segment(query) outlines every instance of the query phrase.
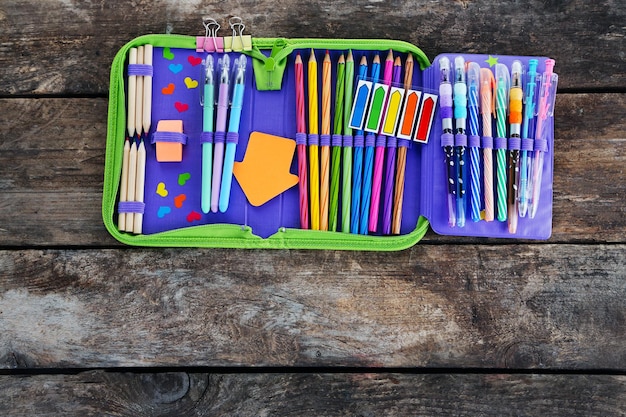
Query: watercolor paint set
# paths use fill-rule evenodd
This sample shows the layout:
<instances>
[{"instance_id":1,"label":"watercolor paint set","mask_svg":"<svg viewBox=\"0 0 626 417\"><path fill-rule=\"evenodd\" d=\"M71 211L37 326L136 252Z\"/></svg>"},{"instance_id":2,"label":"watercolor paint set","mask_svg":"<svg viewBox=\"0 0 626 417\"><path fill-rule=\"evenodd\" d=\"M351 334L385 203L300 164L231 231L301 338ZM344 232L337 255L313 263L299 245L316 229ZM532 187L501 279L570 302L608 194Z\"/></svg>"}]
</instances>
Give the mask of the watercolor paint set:
<instances>
[{"instance_id":1,"label":"watercolor paint set","mask_svg":"<svg viewBox=\"0 0 626 417\"><path fill-rule=\"evenodd\" d=\"M554 60L542 57L460 54L441 54L431 63L419 48L397 40L365 40L252 38L234 23L233 36L219 37L214 23L205 21L206 36L148 35L136 38L120 49L112 64L102 213L105 225L115 238L129 245L254 248L301 248L363 250L400 250L419 242L431 224L437 234L547 240L552 232L552 173L554 157L553 111L558 77L553 71Z\"/></svg>"}]
</instances>

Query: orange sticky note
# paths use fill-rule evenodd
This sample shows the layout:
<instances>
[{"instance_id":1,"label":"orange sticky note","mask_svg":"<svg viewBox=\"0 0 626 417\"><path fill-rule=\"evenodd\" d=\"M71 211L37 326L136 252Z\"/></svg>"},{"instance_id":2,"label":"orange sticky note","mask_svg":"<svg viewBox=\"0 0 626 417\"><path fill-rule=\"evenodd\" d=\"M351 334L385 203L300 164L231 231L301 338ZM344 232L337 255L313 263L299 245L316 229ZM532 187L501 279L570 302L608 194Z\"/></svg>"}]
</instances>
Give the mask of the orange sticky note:
<instances>
[{"instance_id":1,"label":"orange sticky note","mask_svg":"<svg viewBox=\"0 0 626 417\"><path fill-rule=\"evenodd\" d=\"M183 147L182 143L170 142L156 142L156 160L159 162L182 162L182 153ZM162 132L170 132L183 133L183 124L182 120L162 120L158 122L157 131Z\"/></svg>"},{"instance_id":2,"label":"orange sticky note","mask_svg":"<svg viewBox=\"0 0 626 417\"><path fill-rule=\"evenodd\" d=\"M295 140L252 131L249 139L243 162L235 162L233 170L234 175L241 187L249 202L254 206L260 206L298 183L298 176L290 173L290 169L296 145Z\"/></svg>"}]
</instances>

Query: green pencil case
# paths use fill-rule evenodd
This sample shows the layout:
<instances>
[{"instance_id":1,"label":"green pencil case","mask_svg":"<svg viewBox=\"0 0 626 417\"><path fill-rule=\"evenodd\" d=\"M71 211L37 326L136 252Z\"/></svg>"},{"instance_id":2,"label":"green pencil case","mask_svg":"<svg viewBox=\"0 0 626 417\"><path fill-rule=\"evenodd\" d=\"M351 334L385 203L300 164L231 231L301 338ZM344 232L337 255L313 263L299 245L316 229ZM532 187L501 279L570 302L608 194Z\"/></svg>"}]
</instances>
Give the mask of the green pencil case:
<instances>
[{"instance_id":1,"label":"green pencil case","mask_svg":"<svg viewBox=\"0 0 626 417\"><path fill-rule=\"evenodd\" d=\"M469 199L463 203L469 209L465 226L449 225L446 213L446 167L438 100L440 67L431 63L420 49L406 42L387 40L274 39L237 37L225 38L172 35L144 35L122 47L112 62L102 212L105 226L112 236L125 244L141 246L369 250L400 250L416 244L428 230L429 219L438 233L458 235L547 239L551 232L553 119L546 120L548 149L544 158L541 196L543 203L533 219L520 218L516 233L509 233L506 222L470 221ZM385 93L383 112L392 107L391 92L402 95L398 109L405 109L395 120L394 136L347 128L357 106L350 105L338 115L339 96L351 91L351 105L358 99L359 80L371 82L372 95L363 101L371 114L376 88L383 84L384 68L390 50L395 61L401 61L403 81L406 77L406 62L409 54L414 62L407 87L395 79ZM228 166L228 147L235 160L226 210L203 206L203 176L217 166L218 143L227 156L219 162ZM235 106L234 91L239 83L244 91L236 130L231 128L232 112L220 129L219 101L220 67L227 55L230 61L227 115ZM148 119L136 116L133 135L129 101L132 77L151 80L151 108ZM309 86L311 53L317 61L318 131L312 129L310 101L314 86ZM345 62L350 51L355 72L351 84L337 84L338 61ZM375 55L380 56L380 77L358 75L360 61L366 58L372 70ZM213 59L214 99L204 102L208 60ZM310 166L319 164L319 206L312 200ZM308 185L301 189L298 146L305 145ZM298 55L303 61L304 104L297 102L296 85L301 82L295 70ZM135 60L130 54L146 45L152 45L150 64ZM324 60L330 58L330 93L324 91ZM260 204L250 194L280 187ZM417 96L411 119L405 115L410 90ZM307 130L301 133L297 120L305 106ZM133 175L136 187L131 194L129 174L138 164L143 173ZM209 106L213 108L211 133L207 132L205 110ZM512 58L521 59L525 66L532 57L498 57L510 67ZM330 132L324 132L325 107L330 107ZM244 76L237 80L236 65L245 65ZM211 151L212 169L205 169L208 147ZM145 152L143 162L131 163L132 159ZM281 157L274 156L274 144L280 144ZM469 59L486 60L492 57L473 55ZM324 168L324 146L330 162ZM399 135L403 122L409 135ZM253 152L263 157L251 164ZM379 126L385 123L386 114L380 114ZM404 170L404 180L399 182L398 170ZM138 176L143 176L142 186L137 186ZM348 164L352 169L344 181ZM328 185L322 184L327 171ZM302 192L307 201L303 209ZM308 214L304 223L303 210Z\"/></svg>"}]
</instances>

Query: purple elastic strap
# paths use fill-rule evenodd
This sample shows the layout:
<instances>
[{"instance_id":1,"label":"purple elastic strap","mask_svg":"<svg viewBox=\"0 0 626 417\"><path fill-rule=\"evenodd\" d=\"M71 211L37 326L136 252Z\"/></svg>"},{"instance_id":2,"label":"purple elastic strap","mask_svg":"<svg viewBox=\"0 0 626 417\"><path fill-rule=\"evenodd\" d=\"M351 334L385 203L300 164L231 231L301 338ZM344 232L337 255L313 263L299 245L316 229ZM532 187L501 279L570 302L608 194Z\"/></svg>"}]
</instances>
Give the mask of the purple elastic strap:
<instances>
[{"instance_id":1,"label":"purple elastic strap","mask_svg":"<svg viewBox=\"0 0 626 417\"><path fill-rule=\"evenodd\" d=\"M311 133L311 134L308 135L308 141L310 146L319 145L319 136L320 135Z\"/></svg>"},{"instance_id":2,"label":"purple elastic strap","mask_svg":"<svg viewBox=\"0 0 626 417\"><path fill-rule=\"evenodd\" d=\"M398 147L404 147L408 148L410 145L410 141L406 139L398 139Z\"/></svg>"},{"instance_id":3,"label":"purple elastic strap","mask_svg":"<svg viewBox=\"0 0 626 417\"><path fill-rule=\"evenodd\" d=\"M508 139L508 149L511 150L520 150L521 148L521 138L517 137L512 137Z\"/></svg>"},{"instance_id":4,"label":"purple elastic strap","mask_svg":"<svg viewBox=\"0 0 626 417\"><path fill-rule=\"evenodd\" d=\"M521 149L525 151L532 151L534 148L534 140L530 138L525 138L521 140Z\"/></svg>"},{"instance_id":5,"label":"purple elastic strap","mask_svg":"<svg viewBox=\"0 0 626 417\"><path fill-rule=\"evenodd\" d=\"M467 145L468 140L467 135L463 134L456 134L455 137L455 146L461 146L466 147Z\"/></svg>"},{"instance_id":6,"label":"purple elastic strap","mask_svg":"<svg viewBox=\"0 0 626 417\"><path fill-rule=\"evenodd\" d=\"M451 106L444 106L442 102L442 104L440 108L440 118L443 119L449 119L453 118L453 110Z\"/></svg>"},{"instance_id":7,"label":"purple elastic strap","mask_svg":"<svg viewBox=\"0 0 626 417\"><path fill-rule=\"evenodd\" d=\"M342 135L340 134L333 134L332 137L331 146L336 147L341 147L342 145Z\"/></svg>"},{"instance_id":8,"label":"purple elastic strap","mask_svg":"<svg viewBox=\"0 0 626 417\"><path fill-rule=\"evenodd\" d=\"M144 213L145 205L143 202L128 201L126 202L119 202L118 207L118 213L137 213L142 214Z\"/></svg>"},{"instance_id":9,"label":"purple elastic strap","mask_svg":"<svg viewBox=\"0 0 626 417\"><path fill-rule=\"evenodd\" d=\"M375 146L378 147L384 147L386 146L387 138L386 136L381 134L382 135L378 135L376 138Z\"/></svg>"},{"instance_id":10,"label":"purple elastic strap","mask_svg":"<svg viewBox=\"0 0 626 417\"><path fill-rule=\"evenodd\" d=\"M485 149L493 149L493 137L489 136L483 136L482 139L482 148Z\"/></svg>"},{"instance_id":11,"label":"purple elastic strap","mask_svg":"<svg viewBox=\"0 0 626 417\"><path fill-rule=\"evenodd\" d=\"M507 149L507 138L503 138L497 137L495 139L495 149Z\"/></svg>"},{"instance_id":12,"label":"purple elastic strap","mask_svg":"<svg viewBox=\"0 0 626 417\"><path fill-rule=\"evenodd\" d=\"M547 140L543 139L535 139L534 142L534 150L536 151L547 152L548 150L548 145Z\"/></svg>"},{"instance_id":13,"label":"purple elastic strap","mask_svg":"<svg viewBox=\"0 0 626 417\"><path fill-rule=\"evenodd\" d=\"M188 138L185 134L178 132L155 131L152 136L151 143L153 144L157 142L164 142L179 143L186 144Z\"/></svg>"},{"instance_id":14,"label":"purple elastic strap","mask_svg":"<svg viewBox=\"0 0 626 417\"><path fill-rule=\"evenodd\" d=\"M306 145L307 141L306 142L307 137L306 133L304 133L298 132L300 133L296 133L296 137L295 137L297 146L298 145Z\"/></svg>"},{"instance_id":15,"label":"purple elastic strap","mask_svg":"<svg viewBox=\"0 0 626 417\"><path fill-rule=\"evenodd\" d=\"M238 132L228 132L226 136L226 142L228 143L232 143L237 144L238 142L239 136Z\"/></svg>"},{"instance_id":16,"label":"purple elastic strap","mask_svg":"<svg viewBox=\"0 0 626 417\"><path fill-rule=\"evenodd\" d=\"M388 137L387 138L387 144L386 144L388 148L397 148L398 141L396 137L390 136Z\"/></svg>"},{"instance_id":17,"label":"purple elastic strap","mask_svg":"<svg viewBox=\"0 0 626 417\"><path fill-rule=\"evenodd\" d=\"M474 135L470 135L468 138L468 143L469 147L478 148L480 147L480 136Z\"/></svg>"},{"instance_id":18,"label":"purple elastic strap","mask_svg":"<svg viewBox=\"0 0 626 417\"><path fill-rule=\"evenodd\" d=\"M343 146L346 147L352 147L354 142L353 137L352 135L344 135L343 138Z\"/></svg>"},{"instance_id":19,"label":"purple elastic strap","mask_svg":"<svg viewBox=\"0 0 626 417\"><path fill-rule=\"evenodd\" d=\"M450 133L445 133L441 135L441 146L443 147L450 146L454 146L454 135Z\"/></svg>"},{"instance_id":20,"label":"purple elastic strap","mask_svg":"<svg viewBox=\"0 0 626 417\"><path fill-rule=\"evenodd\" d=\"M127 74L129 76L153 76L153 67L152 65L144 64L130 64L128 65Z\"/></svg>"},{"instance_id":21,"label":"purple elastic strap","mask_svg":"<svg viewBox=\"0 0 626 417\"><path fill-rule=\"evenodd\" d=\"M331 136L329 135L324 134L320 135L320 145L323 146L330 146L331 140Z\"/></svg>"},{"instance_id":22,"label":"purple elastic strap","mask_svg":"<svg viewBox=\"0 0 626 417\"><path fill-rule=\"evenodd\" d=\"M365 146L367 147L371 147L375 145L376 139L376 135L375 135L372 133L368 133L365 138Z\"/></svg>"},{"instance_id":23,"label":"purple elastic strap","mask_svg":"<svg viewBox=\"0 0 626 417\"><path fill-rule=\"evenodd\" d=\"M214 142L217 143L224 143L226 134L225 132L215 132L214 137Z\"/></svg>"},{"instance_id":24,"label":"purple elastic strap","mask_svg":"<svg viewBox=\"0 0 626 417\"><path fill-rule=\"evenodd\" d=\"M213 143L214 139L214 133L212 132L202 132L200 136L200 142L203 143Z\"/></svg>"},{"instance_id":25,"label":"purple elastic strap","mask_svg":"<svg viewBox=\"0 0 626 417\"><path fill-rule=\"evenodd\" d=\"M354 147L360 147L360 148L364 147L364 135L362 134L356 134L354 137Z\"/></svg>"}]
</instances>

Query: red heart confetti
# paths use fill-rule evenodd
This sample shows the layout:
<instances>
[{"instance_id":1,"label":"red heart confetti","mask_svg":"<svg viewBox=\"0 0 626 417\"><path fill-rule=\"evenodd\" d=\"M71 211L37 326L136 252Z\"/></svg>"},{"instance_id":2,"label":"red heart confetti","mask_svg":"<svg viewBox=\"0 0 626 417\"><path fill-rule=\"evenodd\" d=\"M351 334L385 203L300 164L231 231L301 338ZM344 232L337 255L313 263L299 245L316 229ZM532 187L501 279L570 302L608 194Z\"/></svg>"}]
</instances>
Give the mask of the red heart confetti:
<instances>
[{"instance_id":1,"label":"red heart confetti","mask_svg":"<svg viewBox=\"0 0 626 417\"><path fill-rule=\"evenodd\" d=\"M197 221L201 220L201 216L200 213L197 212L192 210L187 216L186 218L189 223L194 222L192 221Z\"/></svg>"},{"instance_id":2,"label":"red heart confetti","mask_svg":"<svg viewBox=\"0 0 626 417\"><path fill-rule=\"evenodd\" d=\"M186 111L189 109L189 105L181 102L175 102L175 108L181 113Z\"/></svg>"},{"instance_id":3,"label":"red heart confetti","mask_svg":"<svg viewBox=\"0 0 626 417\"><path fill-rule=\"evenodd\" d=\"M173 83L169 83L167 86L167 87L162 88L162 94L167 95L171 95L173 94L175 89L175 85Z\"/></svg>"},{"instance_id":4,"label":"red heart confetti","mask_svg":"<svg viewBox=\"0 0 626 417\"><path fill-rule=\"evenodd\" d=\"M202 59L198 57L193 56L189 55L191 56L188 56L188 62L193 66L199 65L202 61Z\"/></svg>"},{"instance_id":5,"label":"red heart confetti","mask_svg":"<svg viewBox=\"0 0 626 417\"><path fill-rule=\"evenodd\" d=\"M186 195L184 194L180 194L174 198L174 204L176 208L181 208L183 204L183 203L186 199Z\"/></svg>"}]
</instances>

